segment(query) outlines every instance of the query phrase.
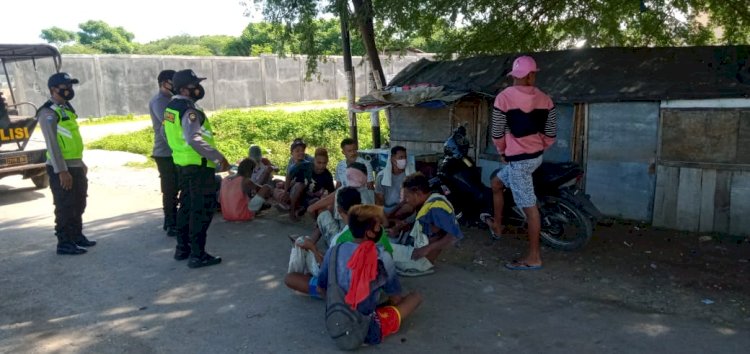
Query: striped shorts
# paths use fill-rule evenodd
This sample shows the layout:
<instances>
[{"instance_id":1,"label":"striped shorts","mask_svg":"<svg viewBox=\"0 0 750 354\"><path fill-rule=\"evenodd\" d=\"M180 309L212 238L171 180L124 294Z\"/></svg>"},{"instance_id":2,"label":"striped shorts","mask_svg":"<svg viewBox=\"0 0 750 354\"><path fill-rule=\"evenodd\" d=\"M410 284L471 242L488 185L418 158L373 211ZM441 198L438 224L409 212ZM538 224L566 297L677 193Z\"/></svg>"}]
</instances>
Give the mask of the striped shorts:
<instances>
[{"instance_id":1,"label":"striped shorts","mask_svg":"<svg viewBox=\"0 0 750 354\"><path fill-rule=\"evenodd\" d=\"M537 198L534 192L532 173L541 165L543 157L540 156L535 158L518 161L511 161L497 173L497 177L501 180L503 184L510 188L516 205L522 208L534 207L537 203Z\"/></svg>"}]
</instances>

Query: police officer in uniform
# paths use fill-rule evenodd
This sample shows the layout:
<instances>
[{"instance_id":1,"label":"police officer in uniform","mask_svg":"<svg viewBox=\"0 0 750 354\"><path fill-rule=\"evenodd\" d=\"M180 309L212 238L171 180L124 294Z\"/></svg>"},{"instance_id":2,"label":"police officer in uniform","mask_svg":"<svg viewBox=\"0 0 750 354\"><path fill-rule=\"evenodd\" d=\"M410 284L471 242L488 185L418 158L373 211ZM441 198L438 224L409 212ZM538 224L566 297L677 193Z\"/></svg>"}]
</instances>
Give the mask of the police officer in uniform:
<instances>
[{"instance_id":1,"label":"police officer in uniform","mask_svg":"<svg viewBox=\"0 0 750 354\"><path fill-rule=\"evenodd\" d=\"M172 79L175 72L174 70L164 70L159 73L157 78L159 90L149 102L149 109L154 131L154 144L152 153L152 157L156 163L159 173L162 196L162 201L164 217L163 229L166 231L168 236L173 237L177 235L176 226L176 220L178 199L177 173L173 160L171 151L164 135L164 126L163 117L165 110L173 95Z\"/></svg>"},{"instance_id":2,"label":"police officer in uniform","mask_svg":"<svg viewBox=\"0 0 750 354\"><path fill-rule=\"evenodd\" d=\"M48 86L50 94L50 99L38 109L36 117L44 136L47 147L47 172L49 176L49 184L53 197L55 208L55 234L58 240L57 249L57 254L66 255L79 255L87 252L86 248L96 245L95 241L88 240L82 233L82 215L85 211L88 185L87 174L87 168L82 159L84 146L76 120L77 116L74 109L70 103L75 94L73 85L80 82L76 79L71 78L67 73L62 72L52 75L48 80Z\"/></svg>"},{"instance_id":3,"label":"police officer in uniform","mask_svg":"<svg viewBox=\"0 0 750 354\"><path fill-rule=\"evenodd\" d=\"M208 230L217 205L215 171L227 171L230 166L226 159L216 148L210 123L202 109L195 102L204 97L205 92L200 82L206 78L200 78L191 70L183 70L175 73L172 80L175 93L164 112L164 129L174 162L177 167L180 193L179 207L177 215L177 244L174 256L176 260L189 259L187 267L196 268L214 265L221 262L221 258L212 256L204 251Z\"/></svg>"}]
</instances>

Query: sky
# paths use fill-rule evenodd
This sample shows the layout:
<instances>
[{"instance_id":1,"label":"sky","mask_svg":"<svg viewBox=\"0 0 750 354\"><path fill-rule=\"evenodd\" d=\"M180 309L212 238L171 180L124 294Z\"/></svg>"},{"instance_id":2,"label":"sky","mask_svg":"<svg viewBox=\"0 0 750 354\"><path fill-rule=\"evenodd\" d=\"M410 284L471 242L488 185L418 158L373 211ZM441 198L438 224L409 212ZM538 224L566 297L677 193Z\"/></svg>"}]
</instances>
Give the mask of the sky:
<instances>
[{"instance_id":1,"label":"sky","mask_svg":"<svg viewBox=\"0 0 750 354\"><path fill-rule=\"evenodd\" d=\"M91 20L101 20L114 27L120 26L135 35L134 41L142 43L175 35L187 34L192 36L207 35L226 35L239 36L251 20L256 22L262 19L260 15L256 15L252 18L244 16L245 8L238 0L102 0L97 1L87 0L3 0L0 6L0 44L19 43L45 43L39 36L42 29L56 26L69 31L78 31L78 24ZM246 0L249 4L254 1Z\"/></svg>"}]
</instances>

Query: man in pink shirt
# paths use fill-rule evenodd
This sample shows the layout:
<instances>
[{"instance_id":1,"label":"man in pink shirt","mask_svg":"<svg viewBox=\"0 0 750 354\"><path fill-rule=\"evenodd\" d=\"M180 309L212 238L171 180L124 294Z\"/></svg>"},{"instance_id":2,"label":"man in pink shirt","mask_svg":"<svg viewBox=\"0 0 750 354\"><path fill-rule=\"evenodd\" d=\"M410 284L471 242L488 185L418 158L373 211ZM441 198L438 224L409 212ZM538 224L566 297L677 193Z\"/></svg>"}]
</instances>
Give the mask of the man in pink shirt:
<instances>
[{"instance_id":1,"label":"man in pink shirt","mask_svg":"<svg viewBox=\"0 0 750 354\"><path fill-rule=\"evenodd\" d=\"M528 223L529 251L525 257L506 264L507 268L515 270L541 269L542 265L540 250L540 235L541 221L533 184L532 173L541 165L543 152L553 144L555 140L557 127L555 106L549 96L534 86L538 69L535 60L529 56L522 56L515 59L512 70L509 74L513 79L513 85L499 93L494 102L491 124L491 136L503 163L507 163L492 180L494 216L485 218L494 238L499 238L502 230L502 215L504 204L503 191L506 185L510 188L516 205L524 210Z\"/></svg>"}]
</instances>

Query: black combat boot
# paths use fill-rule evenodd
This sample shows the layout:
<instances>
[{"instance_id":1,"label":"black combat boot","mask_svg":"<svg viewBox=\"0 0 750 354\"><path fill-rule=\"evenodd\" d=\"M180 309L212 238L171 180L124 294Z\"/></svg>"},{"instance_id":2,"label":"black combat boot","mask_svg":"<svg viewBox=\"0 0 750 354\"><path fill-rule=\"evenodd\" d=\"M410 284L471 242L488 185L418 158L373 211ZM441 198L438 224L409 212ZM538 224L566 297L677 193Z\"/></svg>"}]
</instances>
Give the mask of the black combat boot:
<instances>
[{"instance_id":1,"label":"black combat boot","mask_svg":"<svg viewBox=\"0 0 750 354\"><path fill-rule=\"evenodd\" d=\"M190 256L188 263L188 268L197 268L215 265L221 263L222 259L219 257L215 257L203 251L199 256Z\"/></svg>"}]
</instances>

